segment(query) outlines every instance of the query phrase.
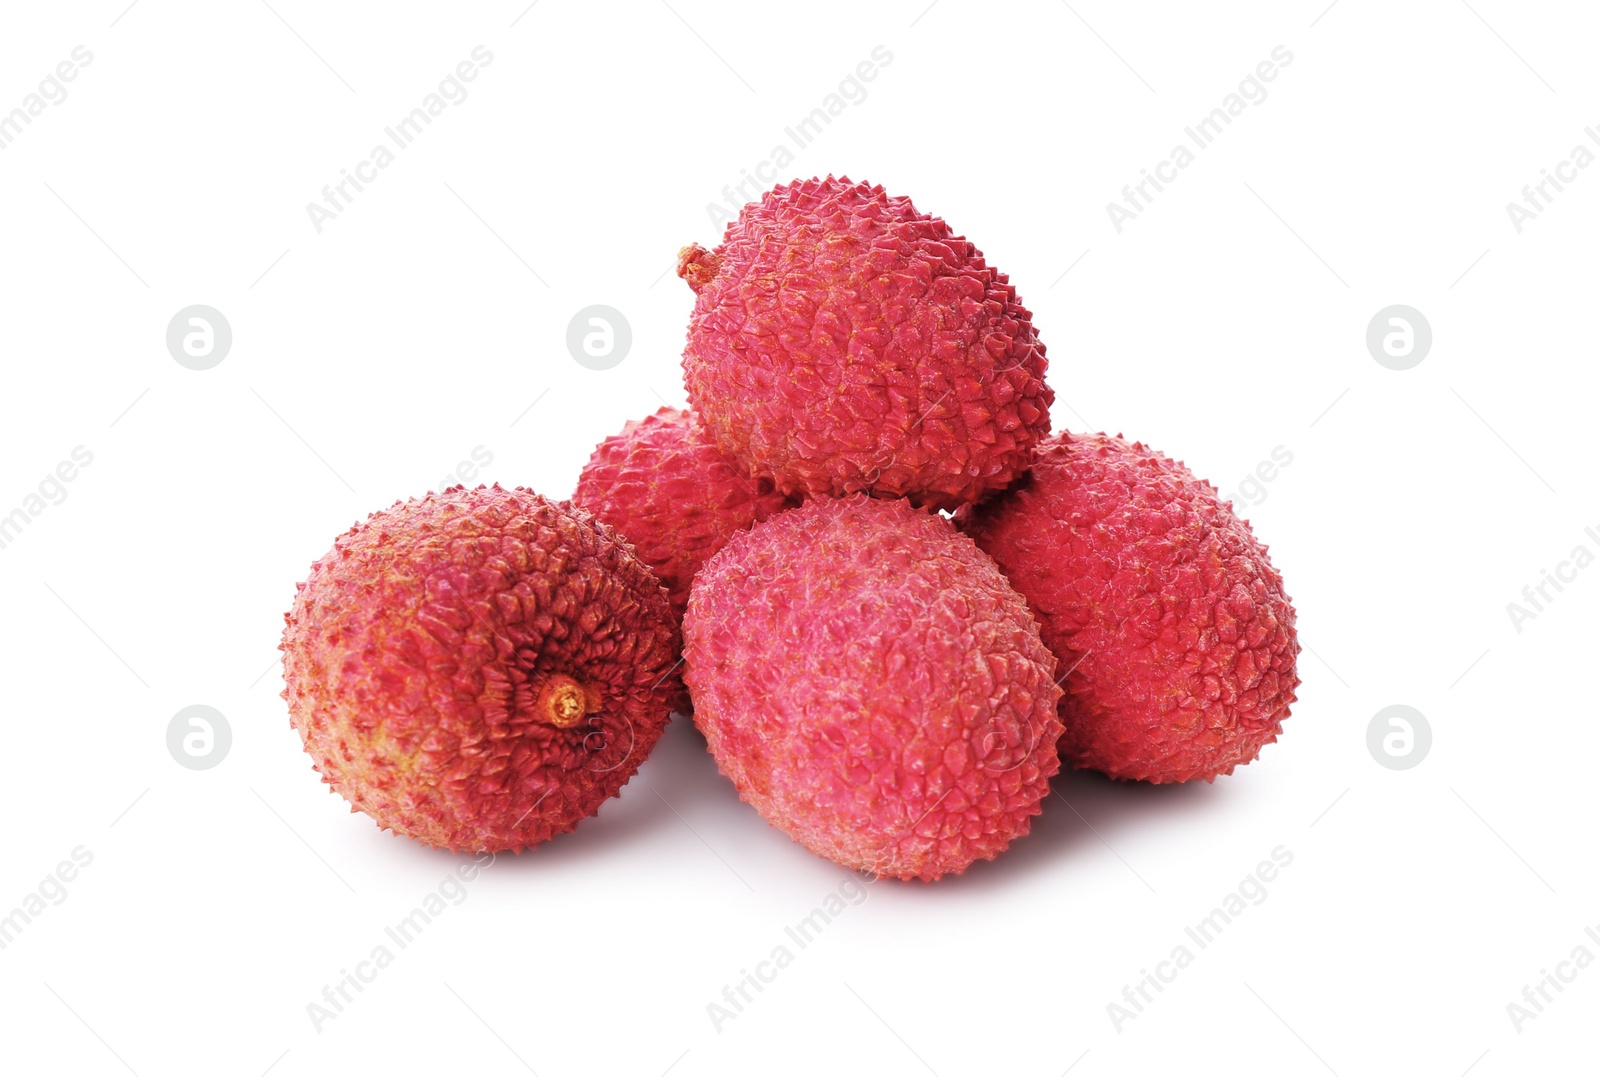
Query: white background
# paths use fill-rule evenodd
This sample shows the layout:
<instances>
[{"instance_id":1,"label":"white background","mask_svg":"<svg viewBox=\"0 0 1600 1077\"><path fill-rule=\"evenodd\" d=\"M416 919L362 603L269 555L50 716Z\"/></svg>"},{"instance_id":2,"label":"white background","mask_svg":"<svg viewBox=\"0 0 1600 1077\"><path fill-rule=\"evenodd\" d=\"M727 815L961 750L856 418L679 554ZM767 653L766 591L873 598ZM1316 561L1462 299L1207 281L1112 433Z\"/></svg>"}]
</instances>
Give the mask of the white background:
<instances>
[{"instance_id":1,"label":"white background","mask_svg":"<svg viewBox=\"0 0 1600 1077\"><path fill-rule=\"evenodd\" d=\"M0 953L0 1063L6 1070L120 1074L524 1073L661 1075L846 1072L1045 1075L1175 1072L1491 1075L1592 1070L1600 965L1588 968L1519 1032L1506 1007L1600 926L1593 663L1600 569L1586 569L1518 632L1506 608L1600 526L1594 483L1594 264L1600 168L1589 168L1518 234L1504 208L1600 126L1592 10L1500 0L1178 5L933 3L495 2L474 5L114 2L6 7L0 21L0 110L15 107L79 44L94 60L0 155L5 380L0 515L17 507L80 444L94 460L0 555L5 715L0 913L23 901L79 845L94 861ZM1154 789L1063 775L1031 834L998 860L932 885L878 882L720 1031L706 1008L852 875L801 850L740 802L682 719L622 795L571 835L490 869L320 1032L306 1010L454 869L458 859L380 832L319 783L287 720L275 650L294 584L339 533L368 512L432 488L479 447L494 458L478 477L566 497L595 442L683 393L678 362L692 295L668 270L680 245L717 240L708 209L881 44L893 59L786 172L869 178L945 217L1013 277L1048 347L1057 428L1121 430L1180 458L1234 497L1281 568L1300 615L1303 687L1280 744L1216 785ZM446 113L319 235L305 210L479 44L495 58ZM1280 44L1294 57L1253 106L1119 234L1105 209ZM1280 844L1294 862L1136 1018L1117 1027L1107 1009ZM235 342L214 370L184 370L166 351L166 323L196 302L224 312ZM1414 370L1385 370L1364 345L1368 320L1395 302L1424 312L1435 342ZM165 747L168 720L195 702L225 713L233 747L214 770L180 768ZM568 320L595 302L624 312L634 344L615 369L585 370L566 351ZM1394 703L1420 709L1434 737L1422 764L1396 772L1368 754L1368 721ZM1280 445L1294 457L1249 504L1238 487Z\"/></svg>"}]
</instances>

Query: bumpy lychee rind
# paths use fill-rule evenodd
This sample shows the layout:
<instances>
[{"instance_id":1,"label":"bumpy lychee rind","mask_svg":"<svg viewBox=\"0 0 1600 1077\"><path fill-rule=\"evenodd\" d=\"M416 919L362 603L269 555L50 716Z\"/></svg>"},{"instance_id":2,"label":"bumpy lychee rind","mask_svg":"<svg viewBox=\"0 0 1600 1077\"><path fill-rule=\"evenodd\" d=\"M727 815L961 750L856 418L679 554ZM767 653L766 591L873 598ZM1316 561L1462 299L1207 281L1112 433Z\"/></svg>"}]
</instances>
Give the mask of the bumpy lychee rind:
<instances>
[{"instance_id":1,"label":"bumpy lychee rind","mask_svg":"<svg viewBox=\"0 0 1600 1077\"><path fill-rule=\"evenodd\" d=\"M809 502L736 536L695 578L685 620L686 677L695 700L695 717L721 770L764 817L810 850L846 866L894 878L931 880L993 857L1026 832L1059 766L1056 667L1025 604L989 558L945 519L906 502L855 497Z\"/></svg>"},{"instance_id":2,"label":"bumpy lychee rind","mask_svg":"<svg viewBox=\"0 0 1600 1077\"><path fill-rule=\"evenodd\" d=\"M756 475L772 476L781 492L834 496L863 491L886 497L908 496L919 505L950 509L1004 487L1028 468L1035 444L1048 433L1052 391L1045 385L1046 353L1005 274L990 268L977 248L936 217L917 212L908 198L887 196L882 188L831 176L777 187L743 209L714 252L694 245L680 253L678 272L697 293L683 363L691 405L718 443Z\"/></svg>"},{"instance_id":3,"label":"bumpy lychee rind","mask_svg":"<svg viewBox=\"0 0 1600 1077\"><path fill-rule=\"evenodd\" d=\"M694 575L734 534L791 505L791 499L776 491L771 481L754 479L716 445L687 411L665 407L641 421L627 423L622 432L601 442L581 472L572 501L624 535L667 587L676 617L681 621ZM674 709L688 713L688 698L681 690Z\"/></svg>"},{"instance_id":4,"label":"bumpy lychee rind","mask_svg":"<svg viewBox=\"0 0 1600 1077\"><path fill-rule=\"evenodd\" d=\"M1037 615L1043 637L1066 672L1061 750L1068 762L1119 778L1162 783L1214 778L1252 760L1278 736L1298 687L1295 612L1264 546L1210 484L1196 479L1184 465L1120 436L1061 434L1042 445L1030 476L1002 497L957 513L957 523L991 554Z\"/></svg>"},{"instance_id":5,"label":"bumpy lychee rind","mask_svg":"<svg viewBox=\"0 0 1600 1077\"><path fill-rule=\"evenodd\" d=\"M373 514L339 538L298 589L283 636L284 673L291 718L324 781L383 827L430 845L458 851L520 851L569 830L620 789L658 740L668 718L678 634L665 589L619 535L587 513L526 490L459 486Z\"/></svg>"}]
</instances>

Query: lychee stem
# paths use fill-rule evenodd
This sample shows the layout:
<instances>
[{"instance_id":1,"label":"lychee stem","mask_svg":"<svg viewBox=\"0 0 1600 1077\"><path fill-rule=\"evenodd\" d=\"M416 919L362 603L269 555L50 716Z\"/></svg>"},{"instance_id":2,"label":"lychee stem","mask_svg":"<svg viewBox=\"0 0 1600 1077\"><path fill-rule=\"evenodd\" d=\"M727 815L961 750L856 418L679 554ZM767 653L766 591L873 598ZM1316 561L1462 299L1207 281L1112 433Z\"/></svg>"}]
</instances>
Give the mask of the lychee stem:
<instances>
[{"instance_id":1,"label":"lychee stem","mask_svg":"<svg viewBox=\"0 0 1600 1077\"><path fill-rule=\"evenodd\" d=\"M588 713L594 709L594 695L575 679L563 673L546 673L534 678L534 694L533 719L563 729L573 727Z\"/></svg>"},{"instance_id":2,"label":"lychee stem","mask_svg":"<svg viewBox=\"0 0 1600 1077\"><path fill-rule=\"evenodd\" d=\"M716 275L720 268L722 257L696 243L681 249L678 256L677 274L688 283L693 291L698 294Z\"/></svg>"}]
</instances>

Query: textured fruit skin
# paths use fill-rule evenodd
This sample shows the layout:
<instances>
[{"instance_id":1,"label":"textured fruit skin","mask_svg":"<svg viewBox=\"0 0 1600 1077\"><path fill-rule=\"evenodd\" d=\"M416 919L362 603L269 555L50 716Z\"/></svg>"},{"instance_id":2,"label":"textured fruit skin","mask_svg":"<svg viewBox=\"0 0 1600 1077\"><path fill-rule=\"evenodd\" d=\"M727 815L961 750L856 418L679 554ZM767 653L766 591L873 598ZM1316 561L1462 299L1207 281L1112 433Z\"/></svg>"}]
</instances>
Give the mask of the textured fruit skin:
<instances>
[{"instance_id":1,"label":"textured fruit skin","mask_svg":"<svg viewBox=\"0 0 1600 1077\"><path fill-rule=\"evenodd\" d=\"M717 446L687 411L665 407L641 421L627 423L620 434L607 438L597 447L579 477L572 501L624 535L667 587L677 619L681 622L693 576L734 534L794 503L776 490L770 480L754 480ZM681 690L674 709L688 713L688 697Z\"/></svg>"},{"instance_id":2,"label":"textured fruit skin","mask_svg":"<svg viewBox=\"0 0 1600 1077\"><path fill-rule=\"evenodd\" d=\"M697 293L683 362L691 405L718 443L756 475L771 476L783 493L826 496L865 492L951 509L1006 486L1029 467L1035 443L1048 434L1052 392L1045 384L1046 353L1006 276L987 266L980 252L939 218L917 212L908 198L887 196L882 188L831 176L777 187L743 209L714 252L695 245L680 252L679 273Z\"/></svg>"},{"instance_id":3,"label":"textured fruit skin","mask_svg":"<svg viewBox=\"0 0 1600 1077\"><path fill-rule=\"evenodd\" d=\"M1299 685L1294 610L1264 547L1211 485L1195 478L1184 465L1120 436L1061 434L1041 447L1030 476L1001 498L957 513L957 522L994 559L1031 606L1065 674L1062 752L1068 762L1119 778L1162 783L1214 778L1256 758L1262 747L1276 739Z\"/></svg>"},{"instance_id":4,"label":"textured fruit skin","mask_svg":"<svg viewBox=\"0 0 1600 1077\"><path fill-rule=\"evenodd\" d=\"M678 635L665 588L614 531L582 511L522 489L457 487L373 514L340 538L298 587L281 644L290 717L323 780L381 826L433 846L472 852L519 851L572 828L620 790L654 745L667 723Z\"/></svg>"},{"instance_id":5,"label":"textured fruit skin","mask_svg":"<svg viewBox=\"0 0 1600 1077\"><path fill-rule=\"evenodd\" d=\"M702 569L693 586L685 622L686 677L696 703L694 717L722 771L767 821L819 855L882 876L931 880L993 857L1026 832L1060 764L1054 745L1060 732L1055 665L1024 602L987 557L946 519L901 501L857 497L812 501L739 534Z\"/></svg>"}]
</instances>

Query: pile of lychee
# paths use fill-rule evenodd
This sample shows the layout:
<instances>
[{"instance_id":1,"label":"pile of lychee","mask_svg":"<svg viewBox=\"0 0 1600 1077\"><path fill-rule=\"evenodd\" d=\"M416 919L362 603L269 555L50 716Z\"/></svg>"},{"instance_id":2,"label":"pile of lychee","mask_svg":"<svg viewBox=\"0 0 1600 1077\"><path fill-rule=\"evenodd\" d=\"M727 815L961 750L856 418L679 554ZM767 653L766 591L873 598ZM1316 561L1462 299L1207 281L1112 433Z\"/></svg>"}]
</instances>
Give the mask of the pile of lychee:
<instances>
[{"instance_id":1,"label":"pile of lychee","mask_svg":"<svg viewBox=\"0 0 1600 1077\"><path fill-rule=\"evenodd\" d=\"M1051 431L1045 349L1010 283L945 222L874 186L831 177L779 186L745 208L715 250L686 247L677 267L696 295L683 360L690 410L664 408L599 444L567 502L519 488L457 486L371 514L314 564L285 618L284 671L291 718L323 779L381 827L451 851L520 851L571 829L619 791L652 750L674 710L691 715L723 775L766 820L818 855L881 876L930 880L994 857L1027 831L1062 763L1154 784L1214 778L1252 760L1279 732L1297 688L1295 613L1264 547L1213 488L1180 463L1123 436Z\"/></svg>"}]
</instances>

